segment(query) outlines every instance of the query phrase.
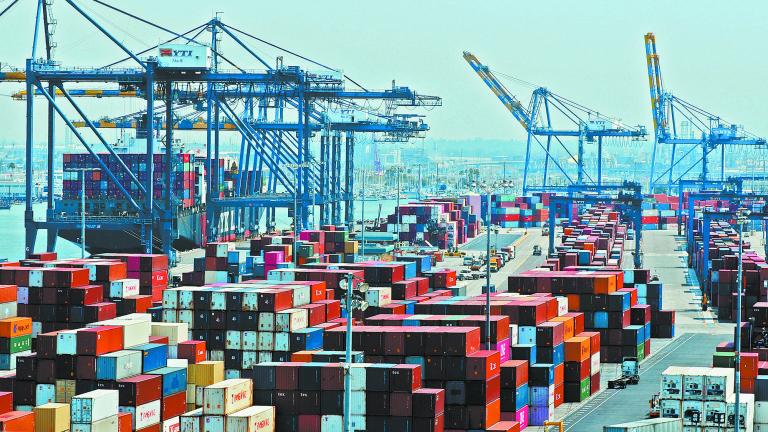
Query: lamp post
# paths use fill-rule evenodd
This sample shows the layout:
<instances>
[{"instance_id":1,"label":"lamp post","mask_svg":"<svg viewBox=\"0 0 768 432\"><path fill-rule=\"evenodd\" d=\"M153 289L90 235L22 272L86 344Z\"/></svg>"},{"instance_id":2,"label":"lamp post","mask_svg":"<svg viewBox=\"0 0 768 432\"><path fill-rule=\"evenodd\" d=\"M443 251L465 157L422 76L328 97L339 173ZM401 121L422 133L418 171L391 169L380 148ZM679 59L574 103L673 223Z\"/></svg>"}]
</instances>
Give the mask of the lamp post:
<instances>
[{"instance_id":1,"label":"lamp post","mask_svg":"<svg viewBox=\"0 0 768 432\"><path fill-rule=\"evenodd\" d=\"M362 175L362 184L361 207L361 255L365 257L365 206L366 198L365 194L366 186L366 173L363 168Z\"/></svg>"},{"instance_id":2,"label":"lamp post","mask_svg":"<svg viewBox=\"0 0 768 432\"><path fill-rule=\"evenodd\" d=\"M292 253L294 266L298 266L298 255L297 251L298 233L299 220L297 216L298 214L298 197L299 183L298 179L299 169L311 166L308 162L304 162L300 164L293 163L287 164L285 166L294 171L294 191L293 196L294 200L293 215L293 238Z\"/></svg>"},{"instance_id":3,"label":"lamp post","mask_svg":"<svg viewBox=\"0 0 768 432\"><path fill-rule=\"evenodd\" d=\"M64 171L71 172L77 172L81 185L81 201L80 205L81 217L81 234L80 238L81 246L81 258L85 258L85 237L86 221L85 198L85 173L89 171L97 171L97 168L68 168ZM50 190L49 193L53 193Z\"/></svg>"},{"instance_id":4,"label":"lamp post","mask_svg":"<svg viewBox=\"0 0 768 432\"><path fill-rule=\"evenodd\" d=\"M736 213L736 222L738 226L739 243L738 248L737 292L736 319L736 327L734 344L735 352L735 361L736 365L735 372L734 388L735 394L734 419L734 432L740 432L740 365L741 345L742 301L743 282L742 269L743 237L743 224L745 223L750 212L746 208L740 207Z\"/></svg>"},{"instance_id":5,"label":"lamp post","mask_svg":"<svg viewBox=\"0 0 768 432\"><path fill-rule=\"evenodd\" d=\"M399 250L400 234L400 226L401 222L400 217L400 190L401 186L400 171L400 167L398 166L395 168L397 177L397 186L396 209L396 237L394 253L396 255Z\"/></svg>"},{"instance_id":6,"label":"lamp post","mask_svg":"<svg viewBox=\"0 0 768 432\"><path fill-rule=\"evenodd\" d=\"M493 191L496 189L496 185L492 184L482 184L481 187L486 193L487 197L486 218L485 222L486 226L486 277L485 292L486 296L485 319L485 343L487 351L491 349L490 332L491 327L490 312L490 306L491 302L490 298L491 286L491 273L490 269L491 261L491 204Z\"/></svg>"},{"instance_id":7,"label":"lamp post","mask_svg":"<svg viewBox=\"0 0 768 432\"><path fill-rule=\"evenodd\" d=\"M344 405L343 428L344 432L351 432L351 369L352 329L353 311L358 310L365 311L369 304L359 295L354 294L357 290L361 295L368 291L369 285L359 279L355 279L352 274L347 274L346 279L342 279L339 283L340 288L346 291L344 303L347 314L346 321L346 341L344 371Z\"/></svg>"}]
</instances>

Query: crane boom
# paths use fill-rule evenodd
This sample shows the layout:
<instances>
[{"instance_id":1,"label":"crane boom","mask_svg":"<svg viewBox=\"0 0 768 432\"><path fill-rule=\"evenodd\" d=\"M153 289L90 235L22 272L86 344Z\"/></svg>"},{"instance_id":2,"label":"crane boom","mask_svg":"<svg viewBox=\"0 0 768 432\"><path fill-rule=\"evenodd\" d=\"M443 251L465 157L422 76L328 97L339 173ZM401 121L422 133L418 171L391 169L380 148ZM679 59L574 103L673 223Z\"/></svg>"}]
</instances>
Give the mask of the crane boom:
<instances>
[{"instance_id":1,"label":"crane boom","mask_svg":"<svg viewBox=\"0 0 768 432\"><path fill-rule=\"evenodd\" d=\"M504 105L513 115L519 122L525 130L529 130L531 123L529 114L519 100L504 87L490 70L487 66L483 65L475 55L466 51L462 54L466 61Z\"/></svg>"}]
</instances>

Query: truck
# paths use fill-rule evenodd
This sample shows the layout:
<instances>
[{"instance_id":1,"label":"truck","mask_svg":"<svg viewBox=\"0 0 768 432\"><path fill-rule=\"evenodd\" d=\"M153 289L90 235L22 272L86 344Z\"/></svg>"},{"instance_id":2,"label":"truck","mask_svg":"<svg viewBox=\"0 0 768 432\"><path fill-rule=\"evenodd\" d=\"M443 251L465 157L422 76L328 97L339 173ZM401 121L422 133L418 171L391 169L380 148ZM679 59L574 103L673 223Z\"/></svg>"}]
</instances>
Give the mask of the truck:
<instances>
[{"instance_id":1,"label":"truck","mask_svg":"<svg viewBox=\"0 0 768 432\"><path fill-rule=\"evenodd\" d=\"M640 379L639 374L640 368L638 359L635 357L624 357L621 364L621 374L618 378L608 381L608 389L624 389L628 384L631 385L638 384Z\"/></svg>"}]
</instances>

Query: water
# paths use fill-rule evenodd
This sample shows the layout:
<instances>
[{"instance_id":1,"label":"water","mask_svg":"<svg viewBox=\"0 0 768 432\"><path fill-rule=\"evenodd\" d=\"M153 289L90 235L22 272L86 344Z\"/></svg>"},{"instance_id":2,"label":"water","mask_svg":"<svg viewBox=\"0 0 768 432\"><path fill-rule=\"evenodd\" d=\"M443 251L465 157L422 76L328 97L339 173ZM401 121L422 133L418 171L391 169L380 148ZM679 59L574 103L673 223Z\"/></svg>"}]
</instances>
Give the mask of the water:
<instances>
[{"instance_id":1,"label":"water","mask_svg":"<svg viewBox=\"0 0 768 432\"><path fill-rule=\"evenodd\" d=\"M0 238L5 239L6 246L0 253L0 258L6 258L10 261L15 261L25 258L24 204L12 206L10 210L0 210ZM64 239L58 238L56 250L60 258L79 258L81 253L79 245ZM41 252L46 250L46 231L42 230L38 232L35 248L35 252ZM38 220L45 214L46 203L37 203L32 205Z\"/></svg>"},{"instance_id":2,"label":"water","mask_svg":"<svg viewBox=\"0 0 768 432\"><path fill-rule=\"evenodd\" d=\"M397 199L379 199L367 198L365 204L365 219L370 220L380 217L385 218L390 214L393 214L397 203ZM277 229L289 229L293 220L287 216L287 210L283 209L278 209L275 216ZM360 220L362 212L362 203L360 199L356 199L354 203L354 214L355 220ZM413 199L409 199L401 198L400 203L403 205L417 200ZM314 217L319 228L319 208L317 208ZM313 216L311 213L309 219L309 224L313 225ZM379 204L381 204L381 212L379 215ZM344 211L342 206L342 216Z\"/></svg>"}]
</instances>

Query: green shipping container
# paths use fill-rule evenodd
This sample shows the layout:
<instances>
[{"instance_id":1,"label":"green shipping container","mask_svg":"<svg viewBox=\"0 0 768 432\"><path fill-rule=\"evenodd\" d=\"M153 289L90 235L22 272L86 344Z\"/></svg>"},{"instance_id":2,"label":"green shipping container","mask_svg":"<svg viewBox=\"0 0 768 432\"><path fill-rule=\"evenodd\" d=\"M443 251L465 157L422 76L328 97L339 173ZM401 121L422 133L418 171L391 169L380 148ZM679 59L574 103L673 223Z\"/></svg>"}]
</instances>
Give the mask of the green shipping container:
<instances>
[{"instance_id":1,"label":"green shipping container","mask_svg":"<svg viewBox=\"0 0 768 432\"><path fill-rule=\"evenodd\" d=\"M637 357L638 361L642 361L643 360L645 356L645 352L644 345L643 343L637 345Z\"/></svg>"},{"instance_id":2,"label":"green shipping container","mask_svg":"<svg viewBox=\"0 0 768 432\"><path fill-rule=\"evenodd\" d=\"M0 338L0 352L13 354L25 351L31 350L31 335L26 335L13 338Z\"/></svg>"},{"instance_id":3,"label":"green shipping container","mask_svg":"<svg viewBox=\"0 0 768 432\"><path fill-rule=\"evenodd\" d=\"M580 384L580 401L583 401L589 398L591 393L591 387L590 378L585 378L587 379L582 380Z\"/></svg>"},{"instance_id":4,"label":"green shipping container","mask_svg":"<svg viewBox=\"0 0 768 432\"><path fill-rule=\"evenodd\" d=\"M728 368L735 368L735 352L715 352L713 355L713 367Z\"/></svg>"}]
</instances>

